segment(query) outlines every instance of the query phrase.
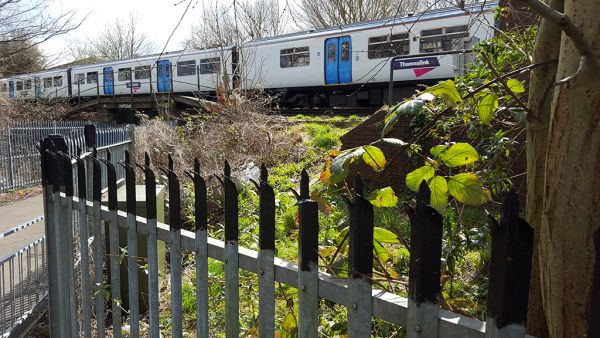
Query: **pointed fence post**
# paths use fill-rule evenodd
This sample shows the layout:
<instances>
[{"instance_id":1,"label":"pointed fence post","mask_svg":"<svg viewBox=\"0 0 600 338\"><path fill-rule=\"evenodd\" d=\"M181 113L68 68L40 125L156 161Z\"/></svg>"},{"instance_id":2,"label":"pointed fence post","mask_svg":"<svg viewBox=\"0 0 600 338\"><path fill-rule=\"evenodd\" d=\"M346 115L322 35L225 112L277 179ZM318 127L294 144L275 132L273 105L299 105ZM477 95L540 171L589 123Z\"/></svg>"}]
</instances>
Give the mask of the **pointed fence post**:
<instances>
[{"instance_id":1,"label":"pointed fence post","mask_svg":"<svg viewBox=\"0 0 600 338\"><path fill-rule=\"evenodd\" d=\"M489 218L492 236L492 245L490 269L486 330L486 338L515 337L525 337L525 324L527 316L528 299L531 268L531 259L533 248L533 230L528 223L519 217L519 202L518 197L512 190L505 198L502 208L502 217L500 226L493 217Z\"/></svg>"},{"instance_id":2,"label":"pointed fence post","mask_svg":"<svg viewBox=\"0 0 600 338\"><path fill-rule=\"evenodd\" d=\"M373 219L374 215L372 203L363 197L363 180L357 175L355 179L354 190L354 200L351 205L350 242L349 240L350 251L350 268L348 276L348 302L347 306L348 316L348 337L351 338L371 337L372 331L372 288L371 283L373 264L373 238L374 226Z\"/></svg>"},{"instance_id":3,"label":"pointed fence post","mask_svg":"<svg viewBox=\"0 0 600 338\"><path fill-rule=\"evenodd\" d=\"M129 152L125 150L125 161L121 163L124 167L125 173L126 200L127 220L127 259L128 281L128 299L130 322L130 337L139 337L139 298L138 275L139 268L137 259L138 259L137 227L136 218L136 191L135 174Z\"/></svg>"},{"instance_id":4,"label":"pointed fence post","mask_svg":"<svg viewBox=\"0 0 600 338\"><path fill-rule=\"evenodd\" d=\"M101 170L98 158L96 158L97 154L95 147L92 156L88 157L92 163L92 170L93 174L92 183L92 192L93 212L92 219L94 240L93 241L93 248L95 283L96 287L94 291L95 295L96 329L97 328L96 336L101 337L105 337L105 323L104 302L103 277L104 251L101 221Z\"/></svg>"},{"instance_id":5,"label":"pointed fence post","mask_svg":"<svg viewBox=\"0 0 600 338\"><path fill-rule=\"evenodd\" d=\"M70 318L68 326L71 332L72 337L78 337L77 312L75 289L74 255L73 251L74 247L73 242L73 207L72 200L74 193L73 174L71 158L66 152L60 151L58 154L62 165L59 166L62 172L62 184L65 194L65 199L61 199L61 232L63 236L61 243L63 259L66 263L64 266L64 271L66 291L65 300L65 307ZM63 147L66 148L66 142Z\"/></svg>"},{"instance_id":6,"label":"pointed fence post","mask_svg":"<svg viewBox=\"0 0 600 338\"><path fill-rule=\"evenodd\" d=\"M150 338L160 338L159 319L159 278L158 257L157 234L157 219L156 184L154 172L151 170L150 156L145 152L144 174L145 178L146 212L147 218L147 228L148 234L147 238L148 270L149 309L150 327Z\"/></svg>"},{"instance_id":7,"label":"pointed fence post","mask_svg":"<svg viewBox=\"0 0 600 338\"><path fill-rule=\"evenodd\" d=\"M182 292L181 241L181 218L180 189L179 180L174 171L174 164L171 156L169 154L168 159L168 169L169 211L171 244L170 249L171 281L171 296L172 318L172 338L181 338L183 334L182 301Z\"/></svg>"},{"instance_id":8,"label":"pointed fence post","mask_svg":"<svg viewBox=\"0 0 600 338\"><path fill-rule=\"evenodd\" d=\"M119 235L117 197L116 170L114 166L111 162L110 152L109 152L106 160L101 160L106 166L107 172L108 194L108 205L110 222L109 223L109 249L111 292L112 314L113 334L115 338L120 338L122 335L122 316L120 304L122 299L120 283L120 258Z\"/></svg>"},{"instance_id":9,"label":"pointed fence post","mask_svg":"<svg viewBox=\"0 0 600 338\"><path fill-rule=\"evenodd\" d=\"M309 189L309 175L304 169L301 174L300 185L300 193L298 197L299 233L299 267L298 292L298 310L299 314L298 333L298 337L303 338L312 338L318 335L319 312L318 283L318 232L319 228L318 219L318 207L315 201L310 200Z\"/></svg>"},{"instance_id":10,"label":"pointed fence post","mask_svg":"<svg viewBox=\"0 0 600 338\"><path fill-rule=\"evenodd\" d=\"M429 205L430 199L430 191L425 180L420 185L416 200L415 211L407 207L407 209L411 222L411 236L408 309L406 330L408 338L427 337L439 337L439 311L438 298L440 291L441 250L442 244L442 216Z\"/></svg>"},{"instance_id":11,"label":"pointed fence post","mask_svg":"<svg viewBox=\"0 0 600 338\"><path fill-rule=\"evenodd\" d=\"M86 176L86 166L84 161L78 156L77 161L78 195L79 199L79 220L81 269L81 296L82 320L83 338L92 338L91 317L91 298L89 268L89 249L88 245L89 235L89 231L87 219Z\"/></svg>"},{"instance_id":12,"label":"pointed fence post","mask_svg":"<svg viewBox=\"0 0 600 338\"><path fill-rule=\"evenodd\" d=\"M275 297L274 264L275 238L275 197L273 189L268 183L268 173L266 167L261 164L260 183L258 184L259 196L259 239L258 266L259 306L259 337L274 337Z\"/></svg>"},{"instance_id":13,"label":"pointed fence post","mask_svg":"<svg viewBox=\"0 0 600 338\"><path fill-rule=\"evenodd\" d=\"M225 307L226 337L230 338L235 337L239 337L239 284L238 237L238 195L237 188L231 177L231 168L228 162L225 160L223 184L225 196Z\"/></svg>"},{"instance_id":14,"label":"pointed fence post","mask_svg":"<svg viewBox=\"0 0 600 338\"><path fill-rule=\"evenodd\" d=\"M207 205L207 190L205 181L200 174L200 165L198 159L194 158L194 168L193 172L189 174L191 176L194 186L195 225L196 234L195 235L195 253L196 275L196 297L197 337L208 338L208 260L207 227L208 208Z\"/></svg>"}]
</instances>

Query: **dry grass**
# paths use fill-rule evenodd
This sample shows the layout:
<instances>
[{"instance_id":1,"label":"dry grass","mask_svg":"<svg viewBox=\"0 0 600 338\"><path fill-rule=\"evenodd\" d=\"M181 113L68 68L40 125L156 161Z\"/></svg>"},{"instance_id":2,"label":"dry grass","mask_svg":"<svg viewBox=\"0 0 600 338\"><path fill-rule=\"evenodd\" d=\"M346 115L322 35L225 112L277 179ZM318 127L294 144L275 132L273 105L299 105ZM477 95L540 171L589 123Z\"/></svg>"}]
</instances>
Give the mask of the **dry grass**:
<instances>
[{"instance_id":1,"label":"dry grass","mask_svg":"<svg viewBox=\"0 0 600 338\"><path fill-rule=\"evenodd\" d=\"M6 128L10 125L11 121L18 120L59 120L67 118L70 108L68 102L59 100L60 101L53 100L17 101L0 97L0 105L2 113L0 116L0 129Z\"/></svg>"},{"instance_id":2,"label":"dry grass","mask_svg":"<svg viewBox=\"0 0 600 338\"><path fill-rule=\"evenodd\" d=\"M233 96L227 103L211 107L211 113L186 117L187 125L179 127L172 127L166 122L159 120L147 121L137 128L135 136L136 148L136 162L143 163L144 151L151 156L155 167L167 167L167 153L172 155L176 169L181 179L184 175L182 171L191 169L195 156L200 161L202 174L206 176L222 172L225 159L227 159L234 170L244 168L251 163L257 166L264 162L268 167L283 162L297 159L302 152L302 135L291 131L283 118L267 114L266 105L260 101Z\"/></svg>"}]
</instances>

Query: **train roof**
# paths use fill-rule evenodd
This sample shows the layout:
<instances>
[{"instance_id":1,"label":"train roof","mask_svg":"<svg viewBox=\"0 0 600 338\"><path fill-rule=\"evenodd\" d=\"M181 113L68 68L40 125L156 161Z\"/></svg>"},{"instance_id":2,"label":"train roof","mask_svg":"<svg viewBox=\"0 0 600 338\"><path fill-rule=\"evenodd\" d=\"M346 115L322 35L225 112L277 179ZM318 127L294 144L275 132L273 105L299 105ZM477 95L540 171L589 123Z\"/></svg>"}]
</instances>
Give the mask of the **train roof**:
<instances>
[{"instance_id":1,"label":"train roof","mask_svg":"<svg viewBox=\"0 0 600 338\"><path fill-rule=\"evenodd\" d=\"M362 30L372 28L387 27L408 24L422 21L438 19L468 14L474 14L491 11L498 6L498 0L490 1L487 0L480 3L467 5L463 8L455 7L450 7L426 11L419 13L410 14L402 17L394 17L361 22L344 25L291 33L277 36L261 38L248 41L243 44L245 46L255 46L296 40L314 37L326 36L338 33L344 33Z\"/></svg>"}]
</instances>

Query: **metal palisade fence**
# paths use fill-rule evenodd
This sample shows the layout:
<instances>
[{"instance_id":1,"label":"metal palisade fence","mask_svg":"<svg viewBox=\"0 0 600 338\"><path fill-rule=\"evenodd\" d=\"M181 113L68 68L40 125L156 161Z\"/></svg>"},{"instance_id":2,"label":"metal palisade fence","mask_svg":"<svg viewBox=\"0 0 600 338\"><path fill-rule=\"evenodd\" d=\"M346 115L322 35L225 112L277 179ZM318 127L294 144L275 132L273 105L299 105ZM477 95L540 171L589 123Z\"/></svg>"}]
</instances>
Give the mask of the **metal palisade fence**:
<instances>
[{"instance_id":1,"label":"metal palisade fence","mask_svg":"<svg viewBox=\"0 0 600 338\"><path fill-rule=\"evenodd\" d=\"M60 135L66 139L69 155L77 155L81 152L86 150L84 127L90 121L15 121L7 128L0 130L0 193L23 188L35 186L41 184L41 173L39 163L40 154L38 148L40 140L52 134ZM121 143L130 143L133 139L133 126L94 123L97 130L95 144L101 151L106 147Z\"/></svg>"},{"instance_id":2,"label":"metal palisade fence","mask_svg":"<svg viewBox=\"0 0 600 338\"><path fill-rule=\"evenodd\" d=\"M238 192L231 177L231 169L227 163L220 179L224 192L224 240L207 237L207 189L197 160L189 175L194 186L195 230L182 230L179 177L174 172L173 161L163 170L168 178L170 225L157 222L156 180L149 156L141 165L145 178L147 218L137 217L134 166L129 157L123 165L126 169L126 211L117 210L117 187L113 164L90 157L88 167L82 160L76 163L79 188L76 193L68 165L73 163L59 151L66 146L61 139L46 139L43 154L45 203L52 236L47 239L51 335L55 337L122 337L124 320L120 305L123 298L129 299L129 336L137 338L140 334L139 282L135 276L141 262L137 260L138 234L146 235L149 302L149 337L183 337L182 308L182 249L195 253L196 281L196 336L208 338L211 310L208 304L208 257L224 262L225 286L225 327L216 329L229 337L239 337L239 269L257 274L259 295L258 333L260 337L274 337L275 281L298 289L298 338L318 337L320 299L343 305L347 308L348 337L372 337L372 318L378 318L405 328L408 337L524 337L530 274L533 231L519 216L518 196L509 193L504 203L501 222L490 219L493 235L487 323L441 309L439 305L442 232L442 217L428 205L430 193L426 183L421 184L415 207L406 209L411 222L411 248L408 298L374 289L372 284L374 219L372 205L363 196L363 185L360 177L356 177L354 191L349 201L350 230L349 241L350 269L347 280L319 271L317 254L319 228L317 203L309 198L309 175L304 171L301 176L299 192L294 192L298 200L299 232L299 260L298 264L275 257L275 196L273 188L267 183L267 169L262 165L259 183L254 181L259 197L259 251L238 247ZM170 245L170 295L170 313L167 318L159 318L159 272L157 246L161 241ZM127 230L128 294L122 292L119 277L119 227ZM81 254L81 292L77 293L72 286L75 275L73 258L78 250ZM108 206L101 205L101 172L108 172ZM94 282L90 281L88 241L92 236L91 253L94 263ZM72 226L79 227L79 247L69 250L60 249L73 247ZM171 332L161 332L163 319L170 321ZM80 224L71 224L71 213L79 213ZM92 192L86 195L86 179L92 177Z\"/></svg>"}]
</instances>

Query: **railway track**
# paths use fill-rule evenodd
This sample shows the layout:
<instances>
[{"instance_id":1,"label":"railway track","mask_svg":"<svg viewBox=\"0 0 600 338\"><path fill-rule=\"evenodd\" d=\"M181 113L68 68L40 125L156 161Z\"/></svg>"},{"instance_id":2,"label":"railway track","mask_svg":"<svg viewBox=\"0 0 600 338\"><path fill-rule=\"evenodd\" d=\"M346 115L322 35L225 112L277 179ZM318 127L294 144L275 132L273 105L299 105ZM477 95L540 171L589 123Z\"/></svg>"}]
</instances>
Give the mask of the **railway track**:
<instances>
[{"instance_id":1,"label":"railway track","mask_svg":"<svg viewBox=\"0 0 600 338\"><path fill-rule=\"evenodd\" d=\"M342 116L358 115L362 116L369 115L375 112L380 108L377 107L336 107L332 108L283 108L275 109L274 111L282 115L297 115L301 114L318 115L344 115Z\"/></svg>"}]
</instances>

